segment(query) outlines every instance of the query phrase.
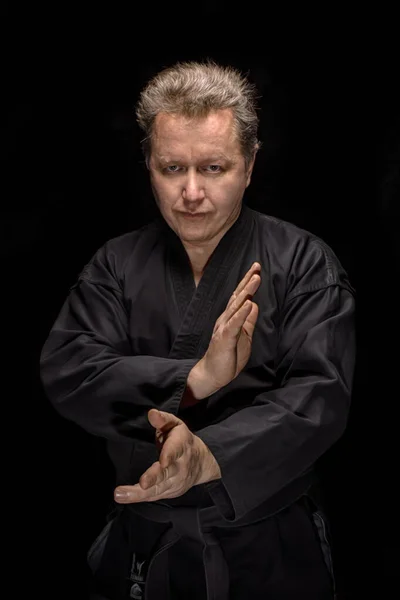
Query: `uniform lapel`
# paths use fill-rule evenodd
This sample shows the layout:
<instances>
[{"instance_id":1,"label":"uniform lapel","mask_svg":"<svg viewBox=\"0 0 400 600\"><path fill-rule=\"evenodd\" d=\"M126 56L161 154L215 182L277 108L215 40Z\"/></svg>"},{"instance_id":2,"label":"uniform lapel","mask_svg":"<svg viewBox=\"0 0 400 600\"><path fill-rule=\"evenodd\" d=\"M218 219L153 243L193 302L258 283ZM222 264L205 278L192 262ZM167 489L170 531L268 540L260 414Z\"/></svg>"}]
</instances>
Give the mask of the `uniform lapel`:
<instances>
[{"instance_id":1,"label":"uniform lapel","mask_svg":"<svg viewBox=\"0 0 400 600\"><path fill-rule=\"evenodd\" d=\"M247 241L251 239L254 223L251 210L243 204L239 218L226 233L212 254L197 288L195 284L188 256L182 243L177 235L171 229L168 238L169 247L167 271L172 283L172 287L176 305L180 315L180 326L169 353L169 358L195 358L203 355L208 346L215 322L219 316L225 309L227 303L238 282L240 267L246 258ZM253 263L249 256L248 262L245 266L245 272Z\"/></svg>"}]
</instances>

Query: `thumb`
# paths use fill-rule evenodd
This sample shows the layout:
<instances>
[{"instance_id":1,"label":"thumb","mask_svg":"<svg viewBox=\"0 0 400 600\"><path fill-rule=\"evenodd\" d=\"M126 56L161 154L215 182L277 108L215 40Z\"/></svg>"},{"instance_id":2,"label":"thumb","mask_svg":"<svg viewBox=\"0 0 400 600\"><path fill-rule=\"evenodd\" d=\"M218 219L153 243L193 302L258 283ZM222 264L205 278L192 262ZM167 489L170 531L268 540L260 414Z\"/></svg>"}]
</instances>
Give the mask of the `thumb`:
<instances>
[{"instance_id":1,"label":"thumb","mask_svg":"<svg viewBox=\"0 0 400 600\"><path fill-rule=\"evenodd\" d=\"M174 415L166 412L155 409L151 409L148 414L148 419L150 423L154 428L164 430L168 430L180 424L181 420Z\"/></svg>"}]
</instances>

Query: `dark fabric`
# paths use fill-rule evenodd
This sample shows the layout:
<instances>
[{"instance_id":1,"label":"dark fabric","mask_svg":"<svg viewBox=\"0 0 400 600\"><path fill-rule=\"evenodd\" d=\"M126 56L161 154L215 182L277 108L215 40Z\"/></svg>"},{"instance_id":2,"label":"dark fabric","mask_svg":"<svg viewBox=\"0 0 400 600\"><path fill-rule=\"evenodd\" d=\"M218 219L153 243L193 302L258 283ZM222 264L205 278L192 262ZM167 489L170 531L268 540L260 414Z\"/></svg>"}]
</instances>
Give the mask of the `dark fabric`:
<instances>
[{"instance_id":1,"label":"dark fabric","mask_svg":"<svg viewBox=\"0 0 400 600\"><path fill-rule=\"evenodd\" d=\"M116 484L134 484L158 458L153 429L146 418L152 407L179 415L190 429L208 445L221 469L222 479L193 487L181 497L165 501L175 526L138 515L114 519L104 549L101 537L90 555L102 589L116 590L113 600L141 595L144 585L149 598L161 598L168 588L169 561L182 551L187 524L193 524L192 513L201 510L218 516L212 525L223 530L220 545L212 532L202 528L203 541L191 535L186 557L197 573L206 564L208 600L224 600L226 578L220 574L226 564L231 573L231 594L277 593L279 586L289 599L296 592L323 600L328 597L322 574L327 571L322 553L318 554L317 534L324 530L318 517L307 520L303 514L280 521L265 519L272 509L279 514L309 488L314 464L342 434L346 426L350 406L355 360L355 293L338 258L324 241L292 224L255 212L244 205L240 216L215 249L196 289L189 260L181 241L162 219L138 230L107 241L94 255L73 284L43 347L40 367L44 390L58 412L92 434L106 438L109 453L116 470ZM214 326L240 280L256 260L261 264L261 284L254 297L259 309L250 358L242 372L227 386L192 407L180 407L189 372L207 350ZM139 578L147 568L160 573L144 583ZM176 525L186 508L190 509L182 530L177 534ZM229 554L228 544L233 553L223 562L221 546ZM255 568L244 584L244 575L254 562ZM203 544L203 559L197 560L198 550ZM257 519L264 519L258 530ZM310 577L314 565L315 579Z\"/></svg>"},{"instance_id":2,"label":"dark fabric","mask_svg":"<svg viewBox=\"0 0 400 600\"><path fill-rule=\"evenodd\" d=\"M332 573L326 563L324 554L327 550L330 558L329 538L325 536L323 549L314 518L314 510L303 497L296 502L267 519L243 526L205 526L200 536L194 530L181 528L181 536L175 535L171 528L139 516L128 509L120 511L116 520L116 525L109 536L101 563L95 574L97 594L113 600L128 599L134 585L133 596L145 600L260 600L266 598L270 600L292 600L304 598L310 600L333 600L334 590ZM132 568L132 561L141 565L139 579ZM206 552L212 556L207 566Z\"/></svg>"},{"instance_id":3,"label":"dark fabric","mask_svg":"<svg viewBox=\"0 0 400 600\"><path fill-rule=\"evenodd\" d=\"M192 488L182 497L170 500L169 505L218 506L222 518L237 521L280 493L311 466L343 434L349 412L355 355L355 295L344 269L331 249L319 238L293 225L244 207L240 216L216 248L196 289L186 250L179 239L162 219L131 233L114 238L99 249L76 280L42 349L41 375L45 391L58 411L90 432L107 438L110 456L116 468L116 484L134 484L158 457L154 441L154 432L147 419L148 409L155 407L179 415L210 449L221 467L222 480ZM261 284L253 299L260 307L249 363L234 381L196 406L179 410L189 372L207 349L216 319L224 310L233 290L255 260L261 262Z\"/></svg>"},{"instance_id":4,"label":"dark fabric","mask_svg":"<svg viewBox=\"0 0 400 600\"><path fill-rule=\"evenodd\" d=\"M298 502L283 510L276 515L264 521L241 528L229 528L219 529L217 534L229 567L230 586L229 600L302 600L333 600L334 596L332 579L324 561L319 540L312 520L303 502Z\"/></svg>"},{"instance_id":5,"label":"dark fabric","mask_svg":"<svg viewBox=\"0 0 400 600\"><path fill-rule=\"evenodd\" d=\"M93 574L92 585L92 592L108 597L114 600L122 600L129 597L130 591L133 585L142 585L142 579L146 580L150 560L163 534L169 529L168 525L152 522L136 515L130 511L122 509L118 509L111 514L111 519L106 526L107 536L99 536L88 553L88 562ZM163 571L164 582L160 574L152 583L156 586L168 587L168 573ZM140 577L137 576L139 569L133 568L140 564Z\"/></svg>"}]
</instances>

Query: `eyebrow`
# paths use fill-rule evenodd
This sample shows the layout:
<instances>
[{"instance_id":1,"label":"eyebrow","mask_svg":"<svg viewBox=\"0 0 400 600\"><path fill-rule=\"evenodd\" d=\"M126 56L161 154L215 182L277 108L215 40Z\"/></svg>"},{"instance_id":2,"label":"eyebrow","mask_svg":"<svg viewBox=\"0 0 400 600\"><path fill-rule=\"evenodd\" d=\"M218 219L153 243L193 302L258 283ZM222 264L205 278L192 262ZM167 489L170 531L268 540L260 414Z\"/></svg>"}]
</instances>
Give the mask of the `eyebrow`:
<instances>
[{"instance_id":1,"label":"eyebrow","mask_svg":"<svg viewBox=\"0 0 400 600\"><path fill-rule=\"evenodd\" d=\"M221 161L233 163L236 162L235 157L230 157L223 154L213 154L215 155L210 155L203 158L200 162L205 163L211 164L215 162ZM184 161L176 157L172 157L160 155L156 155L156 159L161 162L165 164L176 164Z\"/></svg>"}]
</instances>

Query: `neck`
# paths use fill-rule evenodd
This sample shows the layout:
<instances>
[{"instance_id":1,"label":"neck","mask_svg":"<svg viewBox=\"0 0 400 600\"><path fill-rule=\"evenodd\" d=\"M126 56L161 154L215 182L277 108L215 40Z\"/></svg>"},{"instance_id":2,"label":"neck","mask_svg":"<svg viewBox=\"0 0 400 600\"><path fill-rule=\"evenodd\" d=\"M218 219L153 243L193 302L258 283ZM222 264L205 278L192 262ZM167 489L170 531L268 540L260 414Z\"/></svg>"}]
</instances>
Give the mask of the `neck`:
<instances>
[{"instance_id":1,"label":"neck","mask_svg":"<svg viewBox=\"0 0 400 600\"><path fill-rule=\"evenodd\" d=\"M195 279L200 279L211 256L218 244L220 240L223 236L221 235L218 240L213 240L213 243L206 246L208 247L192 245L188 243L183 243L184 246L189 258Z\"/></svg>"},{"instance_id":2,"label":"neck","mask_svg":"<svg viewBox=\"0 0 400 600\"><path fill-rule=\"evenodd\" d=\"M211 256L228 229L230 229L239 217L241 209L241 205L240 205L234 217L227 227L225 227L205 245L201 244L195 244L181 240L184 246L190 262L195 280L197 283L202 276Z\"/></svg>"}]
</instances>

